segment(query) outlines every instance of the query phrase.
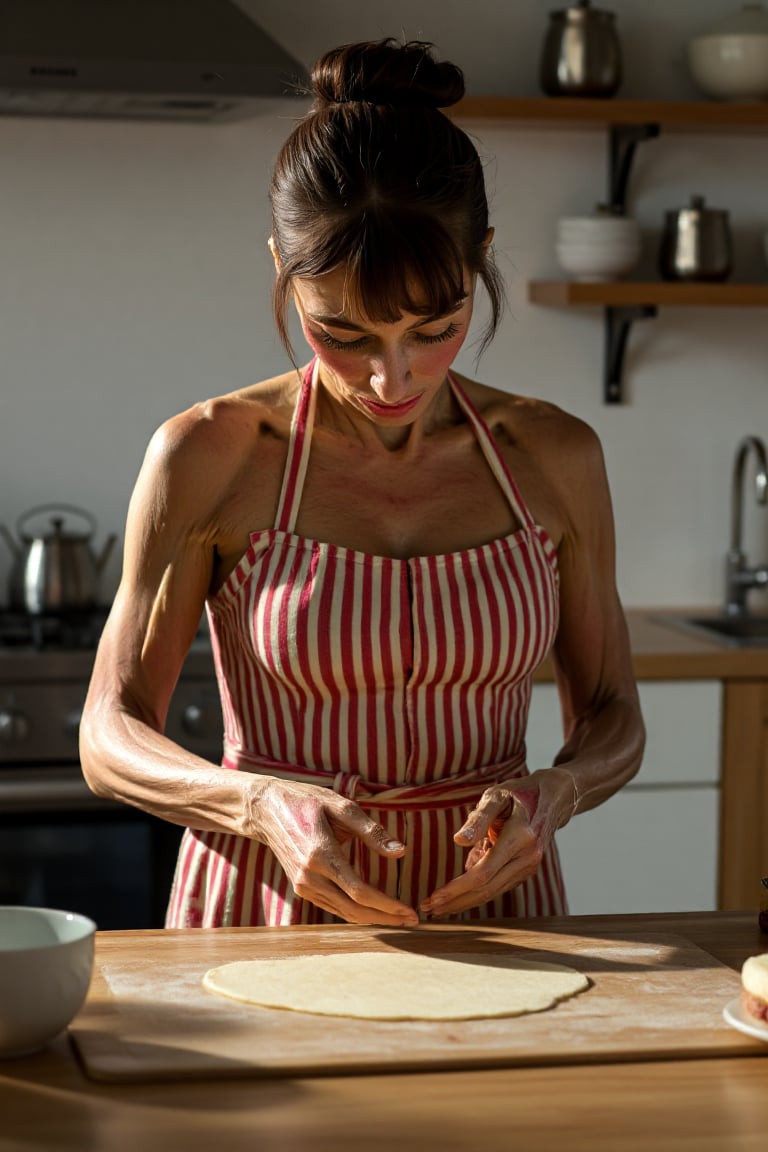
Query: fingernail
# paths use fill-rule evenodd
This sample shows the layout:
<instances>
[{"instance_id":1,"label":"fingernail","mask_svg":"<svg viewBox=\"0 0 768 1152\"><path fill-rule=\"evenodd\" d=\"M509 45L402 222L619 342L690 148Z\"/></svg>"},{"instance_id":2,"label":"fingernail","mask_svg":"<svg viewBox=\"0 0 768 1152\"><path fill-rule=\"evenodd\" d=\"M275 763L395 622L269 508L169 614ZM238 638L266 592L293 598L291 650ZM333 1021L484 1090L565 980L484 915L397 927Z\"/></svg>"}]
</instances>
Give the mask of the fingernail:
<instances>
[{"instance_id":1,"label":"fingernail","mask_svg":"<svg viewBox=\"0 0 768 1152\"><path fill-rule=\"evenodd\" d=\"M477 832L477 826L473 824L469 824L462 828L460 834L464 839L475 839Z\"/></svg>"},{"instance_id":2,"label":"fingernail","mask_svg":"<svg viewBox=\"0 0 768 1152\"><path fill-rule=\"evenodd\" d=\"M384 847L388 850L394 851L403 849L405 845L401 842L393 839L390 839L385 843Z\"/></svg>"}]
</instances>

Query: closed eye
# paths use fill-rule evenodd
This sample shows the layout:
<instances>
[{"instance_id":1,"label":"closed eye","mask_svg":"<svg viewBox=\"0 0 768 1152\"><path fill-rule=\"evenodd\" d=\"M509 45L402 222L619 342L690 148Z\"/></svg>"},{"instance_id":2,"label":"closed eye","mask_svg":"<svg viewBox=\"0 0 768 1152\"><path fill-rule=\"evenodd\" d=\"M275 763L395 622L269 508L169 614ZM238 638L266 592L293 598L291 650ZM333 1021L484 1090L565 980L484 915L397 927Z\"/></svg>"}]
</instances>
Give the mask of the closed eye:
<instances>
[{"instance_id":1,"label":"closed eye","mask_svg":"<svg viewBox=\"0 0 768 1152\"><path fill-rule=\"evenodd\" d=\"M361 347L366 343L368 338L364 336L352 341L342 341L337 339L326 331L321 329L317 334L320 340L329 347L335 350L353 350Z\"/></svg>"},{"instance_id":2,"label":"closed eye","mask_svg":"<svg viewBox=\"0 0 768 1152\"><path fill-rule=\"evenodd\" d=\"M414 336L417 342L425 344L436 344L450 339L457 335L459 328L455 323L451 323L444 330L439 333L431 335L415 331Z\"/></svg>"},{"instance_id":3,"label":"closed eye","mask_svg":"<svg viewBox=\"0 0 768 1152\"><path fill-rule=\"evenodd\" d=\"M353 351L361 348L368 342L369 337L365 336L349 341L339 340L324 329L320 329L317 334L322 342L332 349L339 351ZM450 323L444 330L435 334L424 333L414 330L411 334L416 342L423 345L434 345L451 339L457 335L459 328L455 323Z\"/></svg>"}]
</instances>

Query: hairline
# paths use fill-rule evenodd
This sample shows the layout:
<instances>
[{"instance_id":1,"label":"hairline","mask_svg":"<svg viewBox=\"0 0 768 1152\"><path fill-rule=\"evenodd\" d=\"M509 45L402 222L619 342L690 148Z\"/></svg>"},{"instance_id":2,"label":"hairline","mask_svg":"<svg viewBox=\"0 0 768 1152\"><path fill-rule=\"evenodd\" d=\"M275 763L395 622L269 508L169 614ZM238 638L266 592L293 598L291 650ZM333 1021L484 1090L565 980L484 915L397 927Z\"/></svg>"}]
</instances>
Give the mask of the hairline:
<instances>
[{"instance_id":1,"label":"hairline","mask_svg":"<svg viewBox=\"0 0 768 1152\"><path fill-rule=\"evenodd\" d=\"M343 313L337 314L324 314L316 313L303 309L305 315L313 322L352 331L363 332L368 330L363 326L355 323L345 317ZM409 331L442 320L454 315L462 309L470 297L470 293L466 293L453 307L439 313L425 314L423 318L409 326ZM418 310L410 314L419 315Z\"/></svg>"}]
</instances>

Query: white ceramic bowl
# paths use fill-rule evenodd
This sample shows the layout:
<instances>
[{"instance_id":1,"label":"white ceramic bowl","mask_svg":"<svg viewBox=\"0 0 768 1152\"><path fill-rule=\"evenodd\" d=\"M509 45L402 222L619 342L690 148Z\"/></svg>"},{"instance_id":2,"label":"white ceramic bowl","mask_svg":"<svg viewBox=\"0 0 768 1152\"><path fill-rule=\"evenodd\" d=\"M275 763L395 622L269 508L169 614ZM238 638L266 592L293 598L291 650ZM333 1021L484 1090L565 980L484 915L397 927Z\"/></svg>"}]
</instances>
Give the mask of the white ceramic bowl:
<instances>
[{"instance_id":1,"label":"white ceramic bowl","mask_svg":"<svg viewBox=\"0 0 768 1152\"><path fill-rule=\"evenodd\" d=\"M61 910L0 905L0 1058L16 1057L36 1051L43 1047L68 1025L83 1004L90 982L93 966L95 924L85 916Z\"/></svg>"},{"instance_id":2,"label":"white ceramic bowl","mask_svg":"<svg viewBox=\"0 0 768 1152\"><path fill-rule=\"evenodd\" d=\"M557 259L562 269L575 279L583 281L595 281L619 278L629 273L638 263L641 251L639 239L628 239L615 242L599 243L592 240L588 242L566 241L558 241L555 246Z\"/></svg>"},{"instance_id":3,"label":"white ceramic bowl","mask_svg":"<svg viewBox=\"0 0 768 1152\"><path fill-rule=\"evenodd\" d=\"M636 220L628 217L594 216L590 217L581 217L561 218L557 225L558 240L576 240L606 242L629 240L635 241L639 235L639 227Z\"/></svg>"},{"instance_id":4,"label":"white ceramic bowl","mask_svg":"<svg viewBox=\"0 0 768 1152\"><path fill-rule=\"evenodd\" d=\"M716 99L731 100L759 100L768 98L768 34L751 33L747 34L711 34L695 38L688 44L688 60L692 77L703 93Z\"/></svg>"}]
</instances>

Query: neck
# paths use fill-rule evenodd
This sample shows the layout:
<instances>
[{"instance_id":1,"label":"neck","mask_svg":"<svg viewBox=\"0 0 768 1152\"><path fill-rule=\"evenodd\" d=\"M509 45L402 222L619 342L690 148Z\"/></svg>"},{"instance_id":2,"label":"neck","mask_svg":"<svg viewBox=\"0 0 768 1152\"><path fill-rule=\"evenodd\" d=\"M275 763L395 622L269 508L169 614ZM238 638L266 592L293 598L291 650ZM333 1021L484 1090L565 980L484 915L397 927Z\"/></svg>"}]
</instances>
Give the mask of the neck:
<instances>
[{"instance_id":1,"label":"neck","mask_svg":"<svg viewBox=\"0 0 768 1152\"><path fill-rule=\"evenodd\" d=\"M447 378L423 413L411 422L398 426L389 426L383 422L379 423L359 411L353 404L337 394L333 387L324 384L321 374L318 380L318 399L316 419L316 426L340 435L354 438L367 448L376 451L383 450L390 453L418 451L424 440L445 428L453 426L462 421L463 417Z\"/></svg>"}]
</instances>

